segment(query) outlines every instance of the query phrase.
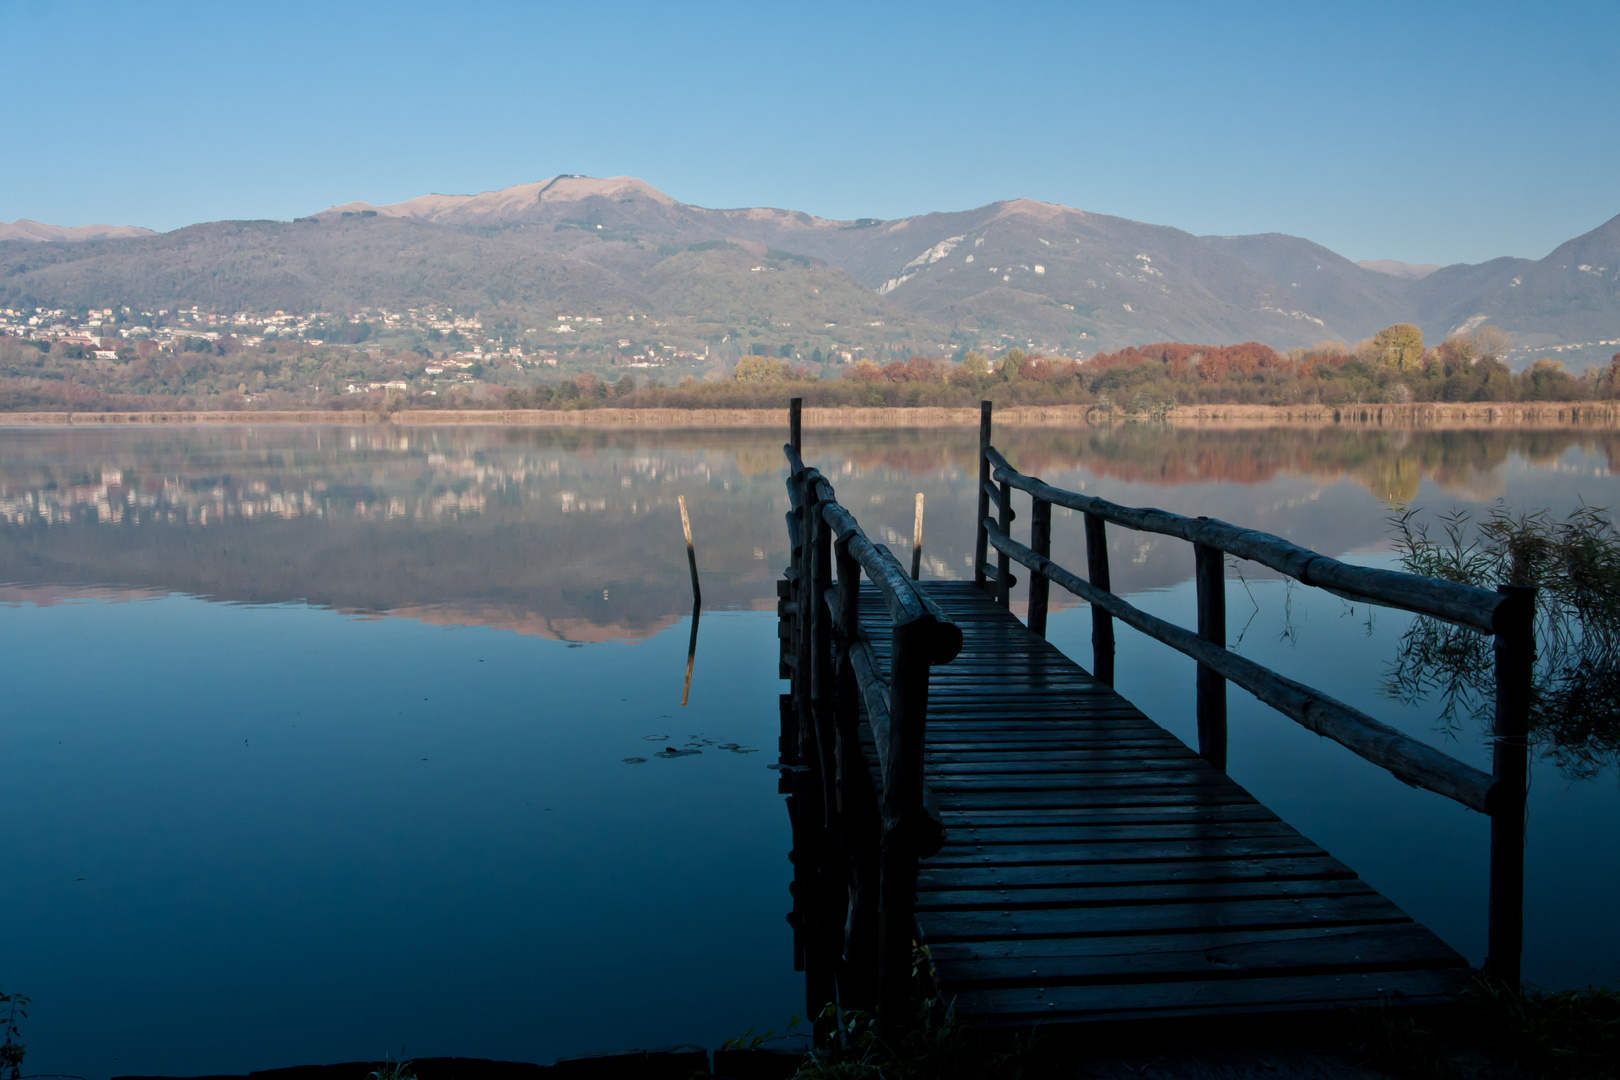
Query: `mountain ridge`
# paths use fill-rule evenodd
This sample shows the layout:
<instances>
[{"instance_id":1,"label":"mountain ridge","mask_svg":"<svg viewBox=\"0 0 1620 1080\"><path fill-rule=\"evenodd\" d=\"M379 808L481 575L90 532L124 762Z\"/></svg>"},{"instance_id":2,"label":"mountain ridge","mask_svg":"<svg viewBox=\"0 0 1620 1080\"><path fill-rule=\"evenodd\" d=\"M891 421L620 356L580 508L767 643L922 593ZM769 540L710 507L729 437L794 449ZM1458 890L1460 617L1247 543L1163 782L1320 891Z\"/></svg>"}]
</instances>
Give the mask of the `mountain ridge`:
<instances>
[{"instance_id":1,"label":"mountain ridge","mask_svg":"<svg viewBox=\"0 0 1620 1080\"><path fill-rule=\"evenodd\" d=\"M1304 238L1277 233L1201 237L1179 229L1023 198L894 219L831 219L774 207L709 208L683 203L638 178L565 175L473 195L430 194L390 204L347 202L290 222L211 222L160 234L109 225L56 231L95 243L0 243L0 297L6 302L179 304L209 302L239 308L340 308L437 302L529 312L537 317L588 306L692 319L694 332L716 337L747 326L752 337L788 328L808 341L852 340L851 323L873 330L893 349L1024 346L1085 352L1159 340L1226 342L1257 340L1283 348L1329 339L1354 342L1393 322L1415 321L1431 340L1490 321L1515 334L1528 349L1620 339L1620 216L1568 241L1542 260L1504 259L1442 267L1375 260L1358 264Z\"/></svg>"},{"instance_id":2,"label":"mountain ridge","mask_svg":"<svg viewBox=\"0 0 1620 1080\"><path fill-rule=\"evenodd\" d=\"M63 226L51 225L23 218L10 223L0 222L0 241L19 240L30 242L81 242L95 239L118 238L157 235L156 231L137 226L98 224L79 226Z\"/></svg>"}]
</instances>

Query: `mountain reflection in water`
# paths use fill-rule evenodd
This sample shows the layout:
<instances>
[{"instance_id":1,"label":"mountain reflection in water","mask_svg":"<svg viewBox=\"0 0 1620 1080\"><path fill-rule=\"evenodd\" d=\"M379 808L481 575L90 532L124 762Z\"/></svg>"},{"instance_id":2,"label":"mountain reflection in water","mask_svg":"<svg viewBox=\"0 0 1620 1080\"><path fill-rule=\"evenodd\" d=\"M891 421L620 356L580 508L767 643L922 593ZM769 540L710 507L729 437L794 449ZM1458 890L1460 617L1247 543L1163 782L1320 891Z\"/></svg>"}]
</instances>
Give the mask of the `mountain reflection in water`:
<instances>
[{"instance_id":1,"label":"mountain reflection in water","mask_svg":"<svg viewBox=\"0 0 1620 1080\"><path fill-rule=\"evenodd\" d=\"M465 428L445 429L239 427L0 431L0 581L15 586L96 585L259 603L293 601L445 624L484 625L567 640L641 639L677 621L691 605L675 498L686 495L709 608L769 609L784 552L779 432ZM1146 423L1076 429L1006 429L997 440L1026 473L1118 501L1160 505L1272 531L1333 554L1385 546L1385 504L1427 500L1438 506L1508 498L1515 466L1534 475L1538 506L1605 501L1620 434L1584 431L1185 430ZM907 557L914 494L927 497L924 577L955 578L968 573L972 538L974 433L965 430L877 432L810 432L806 446L873 534ZM1154 557L1174 542L1114 531L1115 585L1125 592L1169 586L1190 574L1190 560ZM1060 562L1076 557L1077 530L1055 527Z\"/></svg>"},{"instance_id":2,"label":"mountain reflection in water","mask_svg":"<svg viewBox=\"0 0 1620 1080\"><path fill-rule=\"evenodd\" d=\"M767 761L777 736L775 581L786 561L781 431L249 427L0 430L0 645L13 674L0 758L13 767L0 791L0 907L23 932L0 936L0 980L31 997L29 1065L41 1073L201 1075L404 1052L547 1061L561 1054L727 1038L750 1024L778 1029L804 1000L790 964L788 826ZM1390 502L1417 503L1428 516L1497 499L1519 509L1614 505L1614 435L1584 431L1201 430L1127 426L1001 431L996 442L1018 466L1064 488L1265 529L1322 552L1390 566ZM1230 771L1262 801L1477 963L1483 954L1486 828L1480 816L1411 788L1233 691ZM1527 873L1526 976L1555 988L1620 982L1620 861L1613 770L1579 785L1542 760L1532 782ZM1438 732L1434 709L1403 709L1382 690L1407 619L1285 583L1249 564L1229 587L1229 641L1244 654L1488 769L1489 741L1480 730ZM975 431L808 431L804 448L869 532L909 563L916 493L926 495L923 580L967 577L973 548ZM1109 529L1114 586L1148 612L1191 625L1193 556L1184 542ZM1119 690L1183 741L1194 743L1192 662L1125 631L1117 660ZM1055 592L1049 640L1085 666L1091 662L1087 611ZM1053 518L1053 558L1084 567L1081 523L1060 510ZM688 503L705 603L699 630L676 499Z\"/></svg>"}]
</instances>

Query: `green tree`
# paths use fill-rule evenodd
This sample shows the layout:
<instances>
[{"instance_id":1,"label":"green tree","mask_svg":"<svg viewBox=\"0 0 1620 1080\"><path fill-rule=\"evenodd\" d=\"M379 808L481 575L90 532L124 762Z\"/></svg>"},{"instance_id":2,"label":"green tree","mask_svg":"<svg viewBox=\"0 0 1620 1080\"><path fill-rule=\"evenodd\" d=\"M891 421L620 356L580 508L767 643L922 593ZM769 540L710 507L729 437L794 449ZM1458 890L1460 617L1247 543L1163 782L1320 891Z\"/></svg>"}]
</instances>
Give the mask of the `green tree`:
<instances>
[{"instance_id":1,"label":"green tree","mask_svg":"<svg viewBox=\"0 0 1620 1080\"><path fill-rule=\"evenodd\" d=\"M736 381L757 383L779 381L784 377L783 364L768 357L756 355L748 355L738 360L733 376Z\"/></svg>"},{"instance_id":2,"label":"green tree","mask_svg":"<svg viewBox=\"0 0 1620 1080\"><path fill-rule=\"evenodd\" d=\"M1378 361L1405 373L1420 370L1424 349L1422 330L1411 324L1401 323L1386 328L1378 332L1372 340Z\"/></svg>"},{"instance_id":3,"label":"green tree","mask_svg":"<svg viewBox=\"0 0 1620 1080\"><path fill-rule=\"evenodd\" d=\"M1016 378L1027 356L1022 349L1015 347L1008 350L997 362L996 371L1004 380L1010 381Z\"/></svg>"},{"instance_id":4,"label":"green tree","mask_svg":"<svg viewBox=\"0 0 1620 1080\"><path fill-rule=\"evenodd\" d=\"M963 367L971 374L981 378L989 373L989 366L985 356L981 353L976 351L968 351L963 358Z\"/></svg>"}]
</instances>

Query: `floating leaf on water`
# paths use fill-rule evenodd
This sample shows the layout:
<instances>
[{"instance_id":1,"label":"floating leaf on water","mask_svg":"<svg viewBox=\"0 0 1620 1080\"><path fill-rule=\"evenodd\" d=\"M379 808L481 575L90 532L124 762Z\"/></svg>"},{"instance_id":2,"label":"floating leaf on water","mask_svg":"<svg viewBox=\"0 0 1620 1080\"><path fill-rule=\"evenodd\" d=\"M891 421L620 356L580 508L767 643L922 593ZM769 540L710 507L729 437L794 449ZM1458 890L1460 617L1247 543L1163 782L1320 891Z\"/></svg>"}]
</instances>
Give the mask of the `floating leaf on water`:
<instances>
[{"instance_id":1,"label":"floating leaf on water","mask_svg":"<svg viewBox=\"0 0 1620 1080\"><path fill-rule=\"evenodd\" d=\"M642 757L628 757L621 760L626 764L637 764L646 763L647 759Z\"/></svg>"},{"instance_id":2,"label":"floating leaf on water","mask_svg":"<svg viewBox=\"0 0 1620 1080\"><path fill-rule=\"evenodd\" d=\"M740 754L749 754L758 752L758 748L746 747L737 747L732 750L733 753Z\"/></svg>"},{"instance_id":3,"label":"floating leaf on water","mask_svg":"<svg viewBox=\"0 0 1620 1080\"><path fill-rule=\"evenodd\" d=\"M674 747L666 747L655 756L665 759L669 759L700 754L702 750L692 749L678 749Z\"/></svg>"},{"instance_id":4,"label":"floating leaf on water","mask_svg":"<svg viewBox=\"0 0 1620 1080\"><path fill-rule=\"evenodd\" d=\"M648 734L642 738L647 741L666 741L671 737L667 735Z\"/></svg>"},{"instance_id":5,"label":"floating leaf on water","mask_svg":"<svg viewBox=\"0 0 1620 1080\"><path fill-rule=\"evenodd\" d=\"M718 744L718 749L725 750L736 750L740 747L737 743L726 743Z\"/></svg>"},{"instance_id":6,"label":"floating leaf on water","mask_svg":"<svg viewBox=\"0 0 1620 1080\"><path fill-rule=\"evenodd\" d=\"M772 770L782 770L785 766L779 762L771 762L766 765L766 768Z\"/></svg>"}]
</instances>

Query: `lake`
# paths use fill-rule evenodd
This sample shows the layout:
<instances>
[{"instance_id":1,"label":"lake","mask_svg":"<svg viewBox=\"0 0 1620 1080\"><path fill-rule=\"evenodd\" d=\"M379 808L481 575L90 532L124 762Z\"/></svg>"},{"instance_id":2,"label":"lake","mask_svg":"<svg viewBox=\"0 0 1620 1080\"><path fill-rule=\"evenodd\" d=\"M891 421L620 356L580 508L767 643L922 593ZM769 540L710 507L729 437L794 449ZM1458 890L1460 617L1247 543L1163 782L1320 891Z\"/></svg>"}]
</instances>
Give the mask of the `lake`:
<instances>
[{"instance_id":1,"label":"lake","mask_svg":"<svg viewBox=\"0 0 1620 1080\"><path fill-rule=\"evenodd\" d=\"M777 787L776 580L786 562L783 431L245 426L0 430L0 649L7 671L0 758L0 989L29 995L27 1072L80 1075L221 1073L402 1054L549 1061L560 1055L687 1042L712 1047L749 1027L780 1032L804 1006L803 978L792 971L790 828ZM1392 566L1390 506L1419 506L1421 515L1619 504L1620 434L1576 431L1190 430L1143 424L1069 430L1003 430L996 442L1024 472L1115 501L1220 517L1362 564ZM1232 691L1229 772L1259 798L1477 964L1484 956L1486 819L1399 781ZM1611 762L1584 769L1542 753L1533 765L1527 862L1525 978L1547 989L1620 984L1620 781ZM1442 730L1437 703L1392 701L1384 684L1409 618L1285 583L1251 565L1227 581L1232 647L1488 770L1489 749L1478 727ZM976 432L805 432L805 450L868 531L909 563L914 495L925 494L924 581L971 575ZM1178 541L1111 529L1114 588L1151 612L1192 626L1192 551ZM1149 715L1194 745L1192 662L1120 626L1117 687ZM1054 591L1050 640L1089 668L1089 610ZM692 601L676 497L688 501L705 603L684 705ZM1084 568L1080 522L1055 512L1053 558Z\"/></svg>"}]
</instances>

